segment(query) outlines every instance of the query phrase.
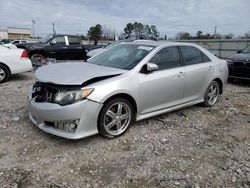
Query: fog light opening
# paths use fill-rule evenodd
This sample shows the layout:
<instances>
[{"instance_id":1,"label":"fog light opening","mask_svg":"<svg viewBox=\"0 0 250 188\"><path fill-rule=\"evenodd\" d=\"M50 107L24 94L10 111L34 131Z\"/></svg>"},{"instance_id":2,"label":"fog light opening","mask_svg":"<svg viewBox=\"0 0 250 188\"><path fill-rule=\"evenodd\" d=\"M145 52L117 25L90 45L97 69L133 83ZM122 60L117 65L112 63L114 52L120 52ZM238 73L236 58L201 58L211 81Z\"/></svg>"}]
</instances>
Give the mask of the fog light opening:
<instances>
[{"instance_id":1,"label":"fog light opening","mask_svg":"<svg viewBox=\"0 0 250 188\"><path fill-rule=\"evenodd\" d=\"M68 132L75 132L78 125L79 120L78 122L78 120L72 120L74 121L69 121L64 123L63 129Z\"/></svg>"}]
</instances>

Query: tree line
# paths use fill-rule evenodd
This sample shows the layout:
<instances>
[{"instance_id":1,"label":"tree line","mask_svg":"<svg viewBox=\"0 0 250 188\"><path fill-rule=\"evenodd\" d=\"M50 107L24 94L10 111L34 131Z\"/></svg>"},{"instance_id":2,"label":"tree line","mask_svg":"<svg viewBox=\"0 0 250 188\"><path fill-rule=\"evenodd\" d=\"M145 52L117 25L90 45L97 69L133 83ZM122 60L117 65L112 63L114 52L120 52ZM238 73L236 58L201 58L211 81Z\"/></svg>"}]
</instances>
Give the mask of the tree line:
<instances>
[{"instance_id":1,"label":"tree line","mask_svg":"<svg viewBox=\"0 0 250 188\"><path fill-rule=\"evenodd\" d=\"M158 39L163 40L167 38L165 34L165 38L161 37L160 38L160 33L155 25L151 25L143 24L139 22L135 22L133 23L127 23L122 31L119 36L119 39L147 39L156 40ZM88 37L82 36L83 41L85 39L93 40L95 45L96 44L97 44L99 40L115 40L115 39L118 35L118 34L114 28L106 27L108 26L103 26L100 24L96 24L95 26L91 26L88 31L87 36ZM209 34L211 33L203 33L203 32L199 30L196 34L192 35L188 32L180 32L175 35L174 39L180 40L197 39L231 39L235 37L234 34L230 33L223 35L219 33ZM236 37L239 38L245 39L250 38L250 30L247 34L246 32L243 36Z\"/></svg>"},{"instance_id":2,"label":"tree line","mask_svg":"<svg viewBox=\"0 0 250 188\"><path fill-rule=\"evenodd\" d=\"M146 39L157 40L160 34L158 31L157 27L155 25L151 25L151 26L143 24L139 22L136 22L132 23L127 23L119 37L121 39L132 39L130 38L139 39ZM96 24L95 26L91 26L89 29L86 37L82 35L82 39L88 39L93 40L95 45L97 44L99 40L115 40L115 37L119 34L117 34L116 30L106 26L102 26L101 24Z\"/></svg>"}]
</instances>

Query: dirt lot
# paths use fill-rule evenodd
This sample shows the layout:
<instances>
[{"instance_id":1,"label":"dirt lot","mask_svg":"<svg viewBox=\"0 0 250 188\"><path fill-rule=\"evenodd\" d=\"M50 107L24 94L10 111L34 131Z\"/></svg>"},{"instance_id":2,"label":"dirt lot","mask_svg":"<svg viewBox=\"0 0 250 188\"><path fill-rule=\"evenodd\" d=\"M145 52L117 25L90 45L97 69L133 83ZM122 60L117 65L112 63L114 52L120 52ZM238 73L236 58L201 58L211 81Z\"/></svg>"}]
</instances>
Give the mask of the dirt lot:
<instances>
[{"instance_id":1,"label":"dirt lot","mask_svg":"<svg viewBox=\"0 0 250 188\"><path fill-rule=\"evenodd\" d=\"M121 138L109 140L97 135L89 138L73 141L64 139L44 133L33 126L29 121L26 100L27 87L35 80L32 72L13 76L10 81L0 86L0 187L191 187L250 187L250 82L237 82L229 84L219 103L212 108L205 108L199 105L138 122Z\"/></svg>"}]
</instances>

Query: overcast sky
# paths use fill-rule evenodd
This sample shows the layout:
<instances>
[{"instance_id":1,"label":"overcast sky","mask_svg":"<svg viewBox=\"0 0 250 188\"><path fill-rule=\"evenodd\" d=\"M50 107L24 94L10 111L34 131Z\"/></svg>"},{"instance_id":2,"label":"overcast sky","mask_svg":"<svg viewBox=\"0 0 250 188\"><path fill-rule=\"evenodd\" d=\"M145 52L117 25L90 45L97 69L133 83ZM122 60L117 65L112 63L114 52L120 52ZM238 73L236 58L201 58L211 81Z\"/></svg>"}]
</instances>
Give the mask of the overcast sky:
<instances>
[{"instance_id":1,"label":"overcast sky","mask_svg":"<svg viewBox=\"0 0 250 188\"><path fill-rule=\"evenodd\" d=\"M4 29L7 27L26 27L31 28L32 19L36 21L35 28L35 33L41 35L52 33L52 23L54 22L57 33L86 34L90 26L97 24L105 25L112 28L115 28L118 33L122 31L126 23L135 21L150 25L156 25L162 35L175 36L176 33L184 31L194 34L200 29L204 33L213 33L216 25L218 32L223 34L232 33L238 36L250 31L250 0L52 0L1 0L0 5L0 29Z\"/></svg>"}]
</instances>

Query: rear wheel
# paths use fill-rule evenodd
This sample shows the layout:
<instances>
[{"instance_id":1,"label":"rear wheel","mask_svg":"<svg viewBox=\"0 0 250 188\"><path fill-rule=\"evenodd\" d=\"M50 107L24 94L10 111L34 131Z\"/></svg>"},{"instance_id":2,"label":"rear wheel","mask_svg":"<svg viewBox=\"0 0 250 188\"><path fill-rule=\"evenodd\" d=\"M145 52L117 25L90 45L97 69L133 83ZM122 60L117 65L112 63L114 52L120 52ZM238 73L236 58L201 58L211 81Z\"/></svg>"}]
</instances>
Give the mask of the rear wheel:
<instances>
[{"instance_id":1,"label":"rear wheel","mask_svg":"<svg viewBox=\"0 0 250 188\"><path fill-rule=\"evenodd\" d=\"M109 138L113 138L118 137L122 135L126 132L130 125L133 118L133 110L131 105L128 100L121 98L115 98L105 103L100 113L98 123L98 129L100 134L105 137Z\"/></svg>"},{"instance_id":2,"label":"rear wheel","mask_svg":"<svg viewBox=\"0 0 250 188\"><path fill-rule=\"evenodd\" d=\"M228 82L233 83L234 82L234 78L228 78Z\"/></svg>"},{"instance_id":3,"label":"rear wheel","mask_svg":"<svg viewBox=\"0 0 250 188\"><path fill-rule=\"evenodd\" d=\"M0 83L2 83L8 80L8 79L10 75L9 70L8 70L6 66L5 68L5 66L0 64Z\"/></svg>"},{"instance_id":4,"label":"rear wheel","mask_svg":"<svg viewBox=\"0 0 250 188\"><path fill-rule=\"evenodd\" d=\"M220 91L220 88L218 82L214 81L212 81L208 87L205 94L204 99L204 106L209 107L213 106L218 100Z\"/></svg>"}]
</instances>

